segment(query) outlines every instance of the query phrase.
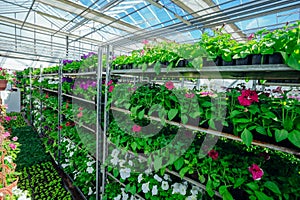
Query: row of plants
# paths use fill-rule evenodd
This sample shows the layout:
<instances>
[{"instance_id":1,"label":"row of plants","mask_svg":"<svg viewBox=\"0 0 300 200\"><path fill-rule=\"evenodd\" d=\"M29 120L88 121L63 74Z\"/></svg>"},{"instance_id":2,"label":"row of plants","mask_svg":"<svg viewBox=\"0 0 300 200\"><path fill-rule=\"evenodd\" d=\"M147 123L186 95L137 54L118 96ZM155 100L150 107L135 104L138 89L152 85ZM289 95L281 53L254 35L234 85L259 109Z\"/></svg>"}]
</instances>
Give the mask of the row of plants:
<instances>
[{"instance_id":1,"label":"row of plants","mask_svg":"<svg viewBox=\"0 0 300 200\"><path fill-rule=\"evenodd\" d=\"M94 163L90 156L95 150L95 134L87 134L86 130L80 130L75 126L73 110L76 109L79 115L78 119L80 119L80 106L73 105L69 100L63 102L62 112L63 116L63 123L58 127L58 99L57 94L48 92L50 93L41 94L37 91L32 91L33 99L38 99L35 104L38 112L33 112L34 118L34 126L41 132L46 151L50 153L59 159L60 165L63 169L65 173L69 174L73 181L74 186L78 186L88 199L95 199L95 181L96 177L95 168L95 164L89 166L92 161ZM58 131L59 129L61 132L61 138L59 138ZM39 111L42 103L42 113ZM38 120L41 119L41 123L37 123ZM57 157L59 151L61 157ZM81 164L86 163L85 167ZM60 145L58 143L60 139Z\"/></svg>"},{"instance_id":2,"label":"row of plants","mask_svg":"<svg viewBox=\"0 0 300 200\"><path fill-rule=\"evenodd\" d=\"M287 91L281 91L280 95L275 96L272 94L262 91L255 91L241 87L233 88L225 92L211 92L203 90L184 90L175 88L173 82L169 81L162 85L154 84L148 84L137 86L126 84L115 84L114 89L111 93L111 100L109 100L112 106L126 110L131 112L130 120L134 121L139 126L143 126L142 121L139 125L139 120L146 119L145 115L156 117L160 119L161 124L165 124L167 119L180 123L226 132L241 137L244 143L249 147L254 139L286 146L293 148L300 148L300 129L299 125L300 115L300 103L297 96L293 96ZM130 126L125 127L125 131L132 131Z\"/></svg>"},{"instance_id":3,"label":"row of plants","mask_svg":"<svg viewBox=\"0 0 300 200\"><path fill-rule=\"evenodd\" d=\"M274 64L280 64L284 63L295 69L300 69L299 58L299 50L300 46L299 35L299 30L300 22L293 24L288 24L281 29L270 31L264 29L252 34L248 37L248 41L244 42L238 42L230 37L231 35L223 32L223 26L221 29L214 31L214 35L210 35L207 33L203 33L199 42L192 44L161 43L157 44L151 44L147 42L142 50L135 50L129 55L122 55L117 57L112 63L112 68L117 69L126 69L139 68L145 70L148 68L154 68L157 73L161 72L159 68L166 67L169 69L176 67L191 67L199 69L203 66L241 65Z\"/></svg>"}]
</instances>

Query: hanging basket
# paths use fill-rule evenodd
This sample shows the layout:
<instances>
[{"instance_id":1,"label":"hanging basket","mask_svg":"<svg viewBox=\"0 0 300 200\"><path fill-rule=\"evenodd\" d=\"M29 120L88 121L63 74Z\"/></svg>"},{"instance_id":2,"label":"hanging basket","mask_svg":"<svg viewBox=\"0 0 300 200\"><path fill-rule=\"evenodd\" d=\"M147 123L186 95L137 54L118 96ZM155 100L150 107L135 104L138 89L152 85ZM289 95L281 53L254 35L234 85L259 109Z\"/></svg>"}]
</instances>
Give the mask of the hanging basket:
<instances>
[{"instance_id":1,"label":"hanging basket","mask_svg":"<svg viewBox=\"0 0 300 200\"><path fill-rule=\"evenodd\" d=\"M0 80L0 91L2 91L6 89L8 81L6 80Z\"/></svg>"}]
</instances>

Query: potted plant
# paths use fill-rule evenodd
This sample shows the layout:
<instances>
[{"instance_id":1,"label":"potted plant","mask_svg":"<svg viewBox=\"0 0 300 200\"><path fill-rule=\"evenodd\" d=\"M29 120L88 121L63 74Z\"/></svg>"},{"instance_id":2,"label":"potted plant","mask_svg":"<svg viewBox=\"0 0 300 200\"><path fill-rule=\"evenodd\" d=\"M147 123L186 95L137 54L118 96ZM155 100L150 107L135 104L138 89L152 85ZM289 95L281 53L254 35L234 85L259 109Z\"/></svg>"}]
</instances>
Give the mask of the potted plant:
<instances>
[{"instance_id":1,"label":"potted plant","mask_svg":"<svg viewBox=\"0 0 300 200\"><path fill-rule=\"evenodd\" d=\"M8 81L10 81L11 76L8 71L7 69L0 68L0 91L5 90L5 89L7 85Z\"/></svg>"}]
</instances>

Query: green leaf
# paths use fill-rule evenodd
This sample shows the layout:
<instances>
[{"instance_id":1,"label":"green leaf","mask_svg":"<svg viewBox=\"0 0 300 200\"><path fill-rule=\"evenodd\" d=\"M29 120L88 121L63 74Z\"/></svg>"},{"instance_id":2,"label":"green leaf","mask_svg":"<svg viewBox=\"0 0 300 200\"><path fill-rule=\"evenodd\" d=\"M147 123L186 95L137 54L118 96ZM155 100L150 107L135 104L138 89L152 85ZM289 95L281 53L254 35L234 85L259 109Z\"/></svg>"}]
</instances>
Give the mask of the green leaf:
<instances>
[{"instance_id":1,"label":"green leaf","mask_svg":"<svg viewBox=\"0 0 300 200\"><path fill-rule=\"evenodd\" d=\"M138 119L143 119L144 118L145 110L144 109L138 113Z\"/></svg>"},{"instance_id":2,"label":"green leaf","mask_svg":"<svg viewBox=\"0 0 300 200\"><path fill-rule=\"evenodd\" d=\"M237 188L241 186L241 185L247 180L243 178L239 178L235 181L234 188Z\"/></svg>"},{"instance_id":3,"label":"green leaf","mask_svg":"<svg viewBox=\"0 0 300 200\"><path fill-rule=\"evenodd\" d=\"M158 171L162 166L162 157L155 157L154 163L154 167L155 171Z\"/></svg>"},{"instance_id":4,"label":"green leaf","mask_svg":"<svg viewBox=\"0 0 300 200\"><path fill-rule=\"evenodd\" d=\"M136 190L137 190L135 185L134 184L131 188L130 186L129 192L130 190L131 194L134 194L132 195L136 194Z\"/></svg>"},{"instance_id":5,"label":"green leaf","mask_svg":"<svg viewBox=\"0 0 300 200\"><path fill-rule=\"evenodd\" d=\"M179 173L181 178L183 178L187 172L188 172L190 168L187 166L183 168L182 168Z\"/></svg>"},{"instance_id":6,"label":"green leaf","mask_svg":"<svg viewBox=\"0 0 300 200\"><path fill-rule=\"evenodd\" d=\"M114 177L116 177L117 178L119 174L119 171L116 167L115 169L114 167L113 172Z\"/></svg>"},{"instance_id":7,"label":"green leaf","mask_svg":"<svg viewBox=\"0 0 300 200\"><path fill-rule=\"evenodd\" d=\"M215 124L213 119L210 119L208 122L209 128L216 129Z\"/></svg>"},{"instance_id":8,"label":"green leaf","mask_svg":"<svg viewBox=\"0 0 300 200\"><path fill-rule=\"evenodd\" d=\"M183 124L187 124L188 120L188 117L186 115L182 115L181 117L181 121Z\"/></svg>"},{"instance_id":9,"label":"green leaf","mask_svg":"<svg viewBox=\"0 0 300 200\"><path fill-rule=\"evenodd\" d=\"M281 192L279 188L274 182L268 181L266 182L265 182L264 186L271 190L272 191L277 194L281 194Z\"/></svg>"},{"instance_id":10,"label":"green leaf","mask_svg":"<svg viewBox=\"0 0 300 200\"><path fill-rule=\"evenodd\" d=\"M213 197L215 193L212 188L212 182L210 178L209 178L206 185L206 190L209 196L212 197Z\"/></svg>"},{"instance_id":11,"label":"green leaf","mask_svg":"<svg viewBox=\"0 0 300 200\"><path fill-rule=\"evenodd\" d=\"M251 189L251 190L255 191L259 189L259 187L256 182L251 182L245 185Z\"/></svg>"},{"instance_id":12,"label":"green leaf","mask_svg":"<svg viewBox=\"0 0 300 200\"><path fill-rule=\"evenodd\" d=\"M219 188L219 192L223 198L223 200L233 200L233 197L232 196L227 189L227 187L226 186L222 186Z\"/></svg>"},{"instance_id":13,"label":"green leaf","mask_svg":"<svg viewBox=\"0 0 300 200\"><path fill-rule=\"evenodd\" d=\"M147 69L147 65L148 64L144 63L142 65L142 70L144 73Z\"/></svg>"},{"instance_id":14,"label":"green leaf","mask_svg":"<svg viewBox=\"0 0 300 200\"><path fill-rule=\"evenodd\" d=\"M290 142L299 148L300 148L300 131L296 130L293 130L293 131L289 133L288 138Z\"/></svg>"},{"instance_id":15,"label":"green leaf","mask_svg":"<svg viewBox=\"0 0 300 200\"><path fill-rule=\"evenodd\" d=\"M161 66L160 62L156 62L154 66L154 70L157 75L159 75L161 71Z\"/></svg>"},{"instance_id":16,"label":"green leaf","mask_svg":"<svg viewBox=\"0 0 300 200\"><path fill-rule=\"evenodd\" d=\"M253 139L253 135L252 134L249 130L245 128L241 135L241 138L242 140L246 145L248 148L251 144Z\"/></svg>"},{"instance_id":17,"label":"green leaf","mask_svg":"<svg viewBox=\"0 0 300 200\"><path fill-rule=\"evenodd\" d=\"M231 112L230 117L231 118L233 118L238 115L242 113L242 112L235 110Z\"/></svg>"},{"instance_id":18,"label":"green leaf","mask_svg":"<svg viewBox=\"0 0 300 200\"><path fill-rule=\"evenodd\" d=\"M212 103L208 101L203 102L200 106L205 107L211 107Z\"/></svg>"},{"instance_id":19,"label":"green leaf","mask_svg":"<svg viewBox=\"0 0 300 200\"><path fill-rule=\"evenodd\" d=\"M293 121L291 120L285 120L283 125L284 129L288 130L286 131L291 131L293 127Z\"/></svg>"},{"instance_id":20,"label":"green leaf","mask_svg":"<svg viewBox=\"0 0 300 200\"><path fill-rule=\"evenodd\" d=\"M272 200L274 199L268 196L262 192L258 191L255 191L255 194L258 199L259 200Z\"/></svg>"},{"instance_id":21,"label":"green leaf","mask_svg":"<svg viewBox=\"0 0 300 200\"><path fill-rule=\"evenodd\" d=\"M135 151L137 147L137 143L135 142L133 142L129 145L131 145L133 151Z\"/></svg>"},{"instance_id":22,"label":"green leaf","mask_svg":"<svg viewBox=\"0 0 300 200\"><path fill-rule=\"evenodd\" d=\"M287 130L283 129L282 130L276 129L275 132L275 136L276 142L279 142L283 140L287 139L287 138L289 134Z\"/></svg>"},{"instance_id":23,"label":"green leaf","mask_svg":"<svg viewBox=\"0 0 300 200\"><path fill-rule=\"evenodd\" d=\"M264 127L260 126L258 127L256 127L256 131L261 134L263 135L267 135L266 129Z\"/></svg>"},{"instance_id":24,"label":"green leaf","mask_svg":"<svg viewBox=\"0 0 300 200\"><path fill-rule=\"evenodd\" d=\"M170 111L169 109L168 116L169 121L170 120L174 119L174 118L177 114L178 113L178 109L171 109Z\"/></svg>"},{"instance_id":25,"label":"green leaf","mask_svg":"<svg viewBox=\"0 0 300 200\"><path fill-rule=\"evenodd\" d=\"M184 158L182 157L181 157L175 161L174 164L176 170L182 169L180 168L183 166L184 162Z\"/></svg>"}]
</instances>

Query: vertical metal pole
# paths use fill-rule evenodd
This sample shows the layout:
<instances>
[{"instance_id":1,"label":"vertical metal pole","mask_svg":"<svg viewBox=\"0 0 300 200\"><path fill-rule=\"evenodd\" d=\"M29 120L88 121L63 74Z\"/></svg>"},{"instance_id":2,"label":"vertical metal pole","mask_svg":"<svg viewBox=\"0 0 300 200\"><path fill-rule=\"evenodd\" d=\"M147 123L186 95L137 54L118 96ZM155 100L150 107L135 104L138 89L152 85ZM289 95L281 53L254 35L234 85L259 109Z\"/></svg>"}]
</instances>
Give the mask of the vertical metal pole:
<instances>
[{"instance_id":1,"label":"vertical metal pole","mask_svg":"<svg viewBox=\"0 0 300 200\"><path fill-rule=\"evenodd\" d=\"M29 67L29 72L30 86L30 103L29 101L30 105L30 124L33 125L32 108L33 110L32 105L32 88L33 90L32 85L32 67Z\"/></svg>"},{"instance_id":2,"label":"vertical metal pole","mask_svg":"<svg viewBox=\"0 0 300 200\"><path fill-rule=\"evenodd\" d=\"M107 50L106 55L107 56L106 61L106 67L105 90L104 109L104 126L103 135L103 144L102 155L103 153L102 162L103 165L102 170L103 170L102 175L102 189L101 194L102 192L101 199L102 199L105 192L105 188L106 172L104 166L105 160L106 162L107 146L107 140L106 135L108 127L109 119L107 107L108 95L108 84L107 84L110 78L110 63L112 56L111 57L112 51L112 47L109 45L107 45L106 50Z\"/></svg>"},{"instance_id":3,"label":"vertical metal pole","mask_svg":"<svg viewBox=\"0 0 300 200\"><path fill-rule=\"evenodd\" d=\"M62 124L62 72L63 60L61 60L60 63L58 73L59 80L58 89L58 156L57 160L59 167L60 165L60 161L61 153L60 149L61 137L61 131L60 127Z\"/></svg>"},{"instance_id":4,"label":"vertical metal pole","mask_svg":"<svg viewBox=\"0 0 300 200\"><path fill-rule=\"evenodd\" d=\"M66 36L66 56L68 59L69 53L69 36Z\"/></svg>"},{"instance_id":5,"label":"vertical metal pole","mask_svg":"<svg viewBox=\"0 0 300 200\"><path fill-rule=\"evenodd\" d=\"M100 177L100 152L100 142L104 143L103 142L103 139L102 142L100 136L102 136L101 121L102 121L101 112L101 107L102 101L101 103L102 95L102 78L103 68L102 64L103 56L103 52L102 47L99 47L98 50L98 59L97 78L97 113L96 132L96 200L100 199L99 194L100 196L100 185L99 181Z\"/></svg>"},{"instance_id":6,"label":"vertical metal pole","mask_svg":"<svg viewBox=\"0 0 300 200\"><path fill-rule=\"evenodd\" d=\"M42 129L41 125L42 125L41 121L42 121L43 114L42 110L43 112L43 104L42 100L40 100L40 119L41 117L40 124L41 122L40 127L39 135L43 134L42 133ZM43 67L44 66L40 65L40 75L39 80L41 80L42 82L43 78ZM43 92L42 88L42 84L39 84L39 91L41 96L42 96ZM41 99L43 98L39 98Z\"/></svg>"}]
</instances>

